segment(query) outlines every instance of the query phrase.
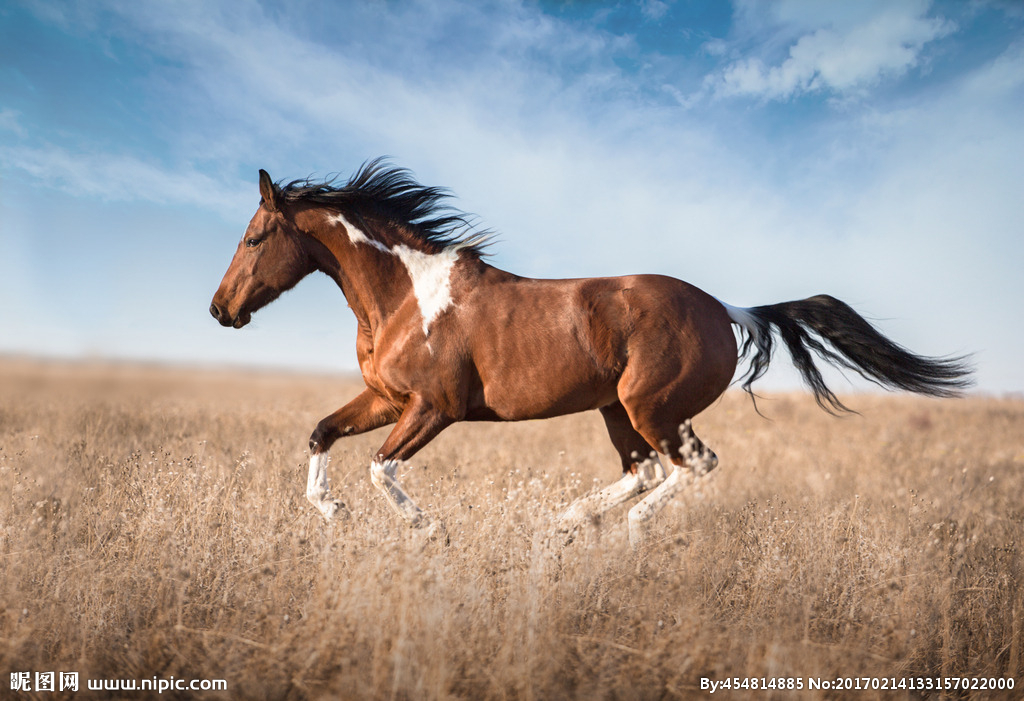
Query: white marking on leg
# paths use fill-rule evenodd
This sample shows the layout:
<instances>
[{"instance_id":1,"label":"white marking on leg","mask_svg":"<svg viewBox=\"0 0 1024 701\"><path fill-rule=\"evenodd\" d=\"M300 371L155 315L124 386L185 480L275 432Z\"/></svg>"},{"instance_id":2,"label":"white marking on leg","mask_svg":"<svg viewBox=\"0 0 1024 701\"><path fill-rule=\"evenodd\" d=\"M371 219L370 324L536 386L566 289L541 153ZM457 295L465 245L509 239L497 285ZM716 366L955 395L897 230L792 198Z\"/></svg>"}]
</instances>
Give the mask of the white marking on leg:
<instances>
[{"instance_id":1,"label":"white marking on leg","mask_svg":"<svg viewBox=\"0 0 1024 701\"><path fill-rule=\"evenodd\" d=\"M697 438L693 435L689 420L680 427L680 435L682 442L680 453L688 469L678 465L669 477L638 503L630 509L627 519L630 544L635 548L643 542L647 522L666 506L679 492L698 483L717 466L717 456L705 446L697 450Z\"/></svg>"},{"instance_id":2,"label":"white marking on leg","mask_svg":"<svg viewBox=\"0 0 1024 701\"><path fill-rule=\"evenodd\" d=\"M680 491L692 481L692 477L689 472L677 468L665 481L629 510L627 519L630 545L637 548L643 541L645 525L659 511Z\"/></svg>"},{"instance_id":3,"label":"white marking on leg","mask_svg":"<svg viewBox=\"0 0 1024 701\"><path fill-rule=\"evenodd\" d=\"M385 253L392 254L392 251L385 245L379 241L372 239L368 236L360 229L348 221L341 212L328 217L328 222L332 224L339 224L343 226L347 234L350 241L354 244L367 244Z\"/></svg>"},{"instance_id":4,"label":"white marking on leg","mask_svg":"<svg viewBox=\"0 0 1024 701\"><path fill-rule=\"evenodd\" d=\"M558 530L564 532L571 532L591 518L598 516L640 494L655 487L665 479L664 469L658 460L645 460L637 466L637 473L625 473L619 480L595 493L584 496L573 502L559 518Z\"/></svg>"},{"instance_id":5,"label":"white marking on leg","mask_svg":"<svg viewBox=\"0 0 1024 701\"><path fill-rule=\"evenodd\" d=\"M565 510L559 518L559 531L571 531L584 523L587 519L601 514L613 507L624 502L640 493L640 479L638 474L626 473L619 480L595 493L587 495L576 500Z\"/></svg>"},{"instance_id":6,"label":"white marking on leg","mask_svg":"<svg viewBox=\"0 0 1024 701\"><path fill-rule=\"evenodd\" d=\"M648 460L640 462L637 466L638 471L643 473L648 484L648 489L652 488L661 483L667 478L668 472L666 469L666 465L671 468L672 464L668 457L660 453L656 453Z\"/></svg>"},{"instance_id":7,"label":"white marking on leg","mask_svg":"<svg viewBox=\"0 0 1024 701\"><path fill-rule=\"evenodd\" d=\"M314 453L310 458L306 495L308 501L316 507L329 522L343 505L339 500L330 498L327 474L328 455L324 453Z\"/></svg>"},{"instance_id":8,"label":"white marking on leg","mask_svg":"<svg viewBox=\"0 0 1024 701\"><path fill-rule=\"evenodd\" d=\"M430 520L426 515L405 492L397 480L397 471L401 461L391 460L380 461L374 460L370 464L371 481L384 495L390 507L413 527L420 528L430 525Z\"/></svg>"},{"instance_id":9,"label":"white marking on leg","mask_svg":"<svg viewBox=\"0 0 1024 701\"><path fill-rule=\"evenodd\" d=\"M430 254L410 248L404 245L397 245L393 252L402 261L409 273L422 318L422 324L425 335L429 335L429 328L434 319L452 304L450 276L459 254L457 247L448 248L437 254Z\"/></svg>"}]
</instances>

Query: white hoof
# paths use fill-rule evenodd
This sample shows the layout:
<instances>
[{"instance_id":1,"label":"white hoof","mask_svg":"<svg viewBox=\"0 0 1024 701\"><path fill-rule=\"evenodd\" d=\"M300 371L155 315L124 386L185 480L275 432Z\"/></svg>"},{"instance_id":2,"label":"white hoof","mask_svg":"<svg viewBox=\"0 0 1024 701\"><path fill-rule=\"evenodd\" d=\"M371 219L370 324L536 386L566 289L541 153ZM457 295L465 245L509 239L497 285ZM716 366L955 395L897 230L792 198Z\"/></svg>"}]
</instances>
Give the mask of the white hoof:
<instances>
[{"instance_id":1,"label":"white hoof","mask_svg":"<svg viewBox=\"0 0 1024 701\"><path fill-rule=\"evenodd\" d=\"M325 520L329 522L339 515L347 512L347 508L343 502L337 499L329 498L323 498L307 497L308 501L320 512Z\"/></svg>"},{"instance_id":2,"label":"white hoof","mask_svg":"<svg viewBox=\"0 0 1024 701\"><path fill-rule=\"evenodd\" d=\"M442 521L431 519L421 514L421 516L409 525L427 541L435 541L448 545L450 542L446 527Z\"/></svg>"},{"instance_id":3,"label":"white hoof","mask_svg":"<svg viewBox=\"0 0 1024 701\"><path fill-rule=\"evenodd\" d=\"M329 499L322 503L319 507L325 519L329 522L333 520L338 513L346 510L344 503L336 499Z\"/></svg>"}]
</instances>

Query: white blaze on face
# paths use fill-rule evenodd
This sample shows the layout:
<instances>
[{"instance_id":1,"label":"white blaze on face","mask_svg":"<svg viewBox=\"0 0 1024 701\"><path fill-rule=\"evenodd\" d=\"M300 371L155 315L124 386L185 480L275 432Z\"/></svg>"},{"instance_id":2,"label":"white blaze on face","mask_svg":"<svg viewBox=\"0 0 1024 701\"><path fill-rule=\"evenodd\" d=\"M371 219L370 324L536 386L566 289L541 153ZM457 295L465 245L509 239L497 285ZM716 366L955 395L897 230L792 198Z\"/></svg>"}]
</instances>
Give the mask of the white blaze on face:
<instances>
[{"instance_id":1,"label":"white blaze on face","mask_svg":"<svg viewBox=\"0 0 1024 701\"><path fill-rule=\"evenodd\" d=\"M413 289L421 315L424 334L429 335L430 324L445 310L452 305L450 275L458 256L459 246L453 246L436 254L425 253L400 244L392 250L380 242L371 238L347 220L341 213L328 216L329 223L342 225L346 231L349 239L354 244L366 244L398 258L406 268L411 278Z\"/></svg>"},{"instance_id":2,"label":"white blaze on face","mask_svg":"<svg viewBox=\"0 0 1024 701\"><path fill-rule=\"evenodd\" d=\"M429 336L429 327L433 320L452 304L450 275L454 265L458 258L458 250L451 248L436 254L427 254L399 244L393 252L402 262L408 270L412 281L413 289L421 313L424 333Z\"/></svg>"}]
</instances>

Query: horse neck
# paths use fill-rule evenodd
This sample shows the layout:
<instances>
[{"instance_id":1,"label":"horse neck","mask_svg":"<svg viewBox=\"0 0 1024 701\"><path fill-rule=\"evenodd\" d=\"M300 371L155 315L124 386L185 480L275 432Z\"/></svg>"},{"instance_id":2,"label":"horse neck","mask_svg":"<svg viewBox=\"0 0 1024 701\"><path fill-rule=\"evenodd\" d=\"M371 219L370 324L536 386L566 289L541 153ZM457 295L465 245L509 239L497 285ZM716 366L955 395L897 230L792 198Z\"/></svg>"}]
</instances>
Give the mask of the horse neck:
<instances>
[{"instance_id":1,"label":"horse neck","mask_svg":"<svg viewBox=\"0 0 1024 701\"><path fill-rule=\"evenodd\" d=\"M323 208L316 208L296 217L297 222L315 241L312 253L317 268L335 280L359 321L374 330L389 317L412 292L411 280L404 272L402 263L391 248L380 243L376 229L380 224L368 224L353 215L342 213L348 223L357 228L358 233L354 235L330 220L339 213Z\"/></svg>"}]
</instances>

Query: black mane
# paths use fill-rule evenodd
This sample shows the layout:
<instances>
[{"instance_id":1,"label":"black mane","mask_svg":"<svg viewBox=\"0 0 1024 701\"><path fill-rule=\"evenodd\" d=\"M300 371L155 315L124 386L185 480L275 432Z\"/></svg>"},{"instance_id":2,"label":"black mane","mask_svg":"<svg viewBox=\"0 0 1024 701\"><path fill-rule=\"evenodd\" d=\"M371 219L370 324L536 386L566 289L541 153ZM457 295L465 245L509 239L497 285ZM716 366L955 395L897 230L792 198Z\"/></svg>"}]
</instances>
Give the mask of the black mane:
<instances>
[{"instance_id":1,"label":"black mane","mask_svg":"<svg viewBox=\"0 0 1024 701\"><path fill-rule=\"evenodd\" d=\"M492 234L488 231L476 229L468 215L448 205L449 191L443 188L423 186L416 182L408 169L391 166L384 157L365 162L345 184L336 187L335 179L319 182L296 180L279 187L283 200L297 202L310 202L326 206L350 208L354 207L366 214L373 214L405 226L416 239L436 250L455 246L471 255L482 256Z\"/></svg>"}]
</instances>

